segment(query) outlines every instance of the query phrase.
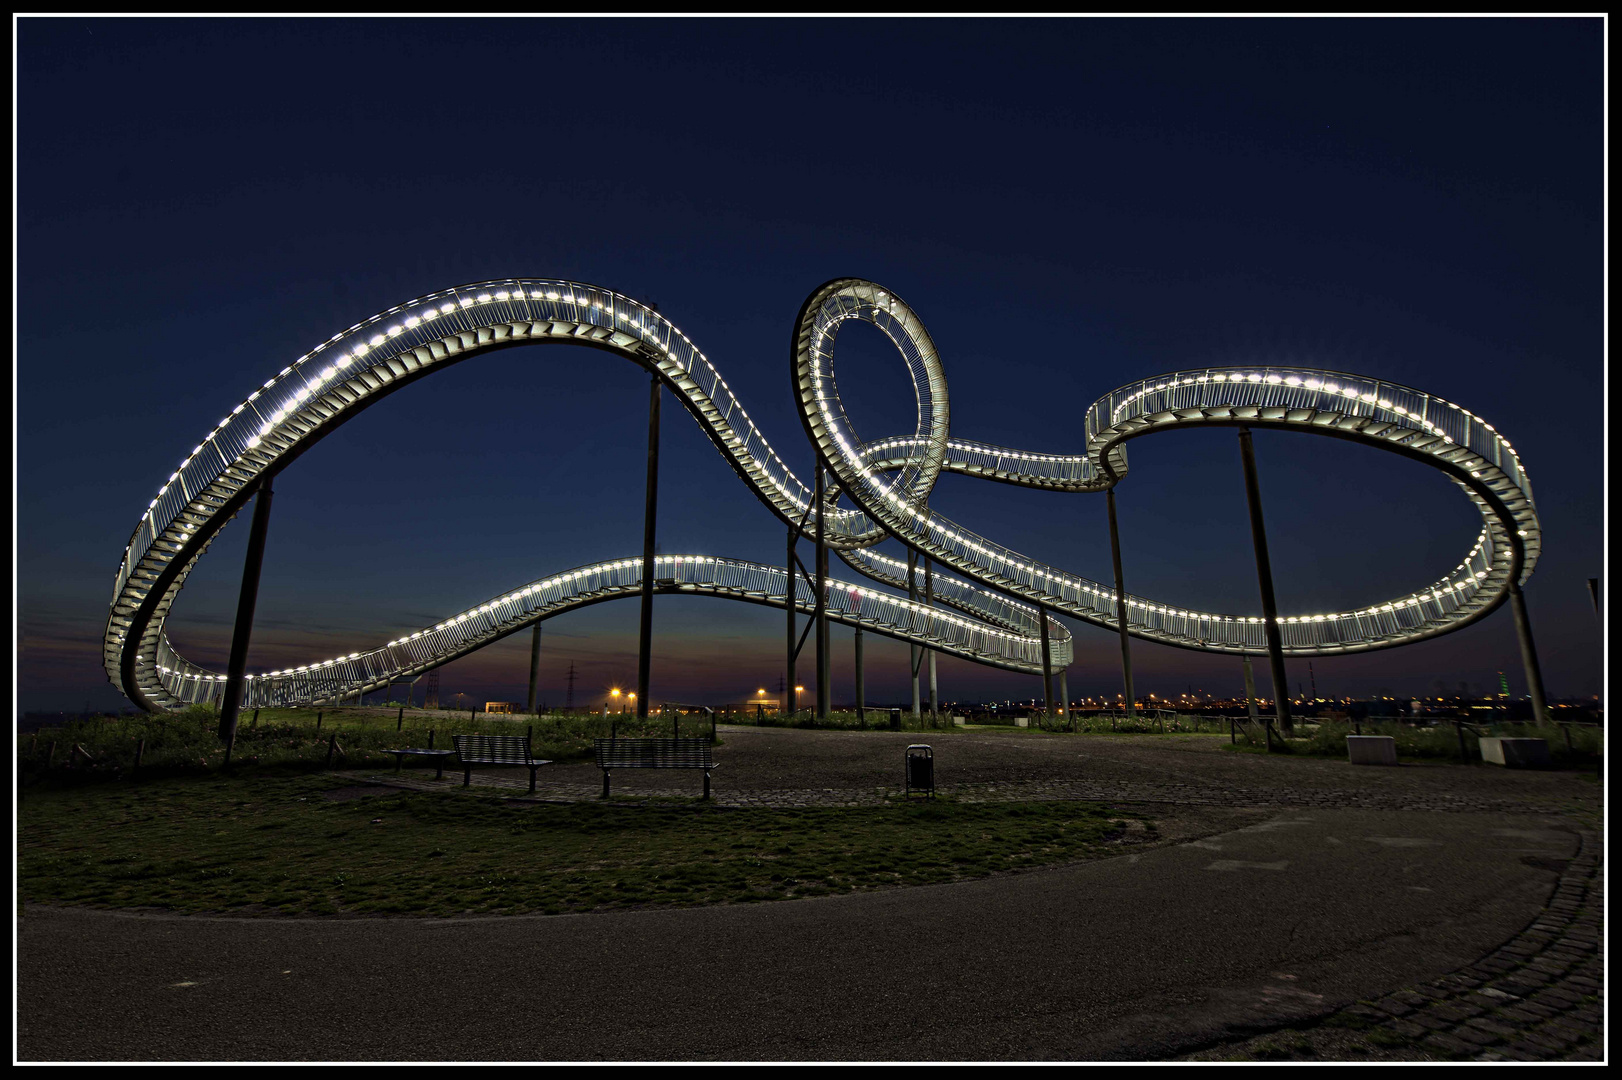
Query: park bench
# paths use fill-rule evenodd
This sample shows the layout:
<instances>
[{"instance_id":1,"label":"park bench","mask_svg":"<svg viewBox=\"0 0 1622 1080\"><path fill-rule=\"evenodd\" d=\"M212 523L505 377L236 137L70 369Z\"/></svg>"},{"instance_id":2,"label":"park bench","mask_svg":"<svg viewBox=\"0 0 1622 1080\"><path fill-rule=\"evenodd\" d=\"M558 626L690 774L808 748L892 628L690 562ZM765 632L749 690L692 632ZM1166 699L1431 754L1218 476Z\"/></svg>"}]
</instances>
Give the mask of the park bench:
<instances>
[{"instance_id":1,"label":"park bench","mask_svg":"<svg viewBox=\"0 0 1622 1080\"><path fill-rule=\"evenodd\" d=\"M385 749L384 752L396 755L396 772L400 773L405 755L432 757L436 768L436 780L443 779L443 773L444 759L456 751L440 749L405 748L403 749Z\"/></svg>"},{"instance_id":2,"label":"park bench","mask_svg":"<svg viewBox=\"0 0 1622 1080\"><path fill-rule=\"evenodd\" d=\"M519 766L528 768L530 775L529 792L534 793L536 786L536 771L551 760L531 759L530 738L525 736L458 735L452 736L456 751L464 767L464 786L470 786L471 770L472 765Z\"/></svg>"},{"instance_id":3,"label":"park bench","mask_svg":"<svg viewBox=\"0 0 1622 1080\"><path fill-rule=\"evenodd\" d=\"M718 767L713 758L713 746L707 739L659 738L633 738L629 739L594 739L596 763L603 772L603 799L610 796L610 770L617 768L687 768L704 770L704 799L710 798L710 771Z\"/></svg>"}]
</instances>

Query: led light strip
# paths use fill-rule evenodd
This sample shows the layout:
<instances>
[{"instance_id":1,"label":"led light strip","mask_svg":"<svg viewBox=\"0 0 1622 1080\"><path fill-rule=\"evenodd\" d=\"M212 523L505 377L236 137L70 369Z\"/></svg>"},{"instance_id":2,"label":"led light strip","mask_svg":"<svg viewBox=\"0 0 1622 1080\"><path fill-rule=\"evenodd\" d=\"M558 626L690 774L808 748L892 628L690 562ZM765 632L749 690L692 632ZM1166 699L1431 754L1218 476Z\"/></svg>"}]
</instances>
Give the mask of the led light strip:
<instances>
[{"instance_id":1,"label":"led light strip","mask_svg":"<svg viewBox=\"0 0 1622 1080\"><path fill-rule=\"evenodd\" d=\"M894 585L894 562L863 550L893 535L986 589L944 581L939 602L966 613L990 635L1001 622L1035 634L1035 612L1005 599L1006 594L1101 625L1115 625L1114 591L1098 582L1050 568L963 529L927 508L927 497L940 471L953 471L1051 490L1100 492L1125 475L1124 441L1150 430L1191 423L1240 423L1333 433L1429 460L1447 470L1482 510L1486 528L1462 564L1425 589L1356 611L1281 617L1288 653L1316 655L1400 644L1460 627L1492 610L1513 578L1526 580L1541 540L1529 485L1512 446L1475 413L1417 391L1354 376L1296 368L1214 369L1160 376L1115 390L1087 410L1083 455L1036 454L950 438L945 374L922 321L898 298L873 283L844 278L813 293L797 323L794 362L803 422L835 472L839 490L824 507L769 443L703 351L658 312L608 289L559 279L508 279L443 290L386 310L333 336L274 375L222 418L170 475L143 512L118 567L103 645L108 676L139 706L162 709L195 700L195 686L222 680L178 658L163 632L168 611L197 558L260 484L327 432L407 381L487 349L536 341L583 344L619 354L660 375L751 489L778 515L813 536L821 513L827 541L859 572ZM913 374L920 410L915 434L864 444L849 426L832 379L832 349L839 325L852 318L870 322L894 342ZM1206 651L1259 651L1264 630L1258 618L1199 612L1129 596L1127 629L1138 637ZM300 666L294 677L380 661L373 651ZM491 613L462 612L463 626ZM836 505L847 494L856 509Z\"/></svg>"}]
</instances>

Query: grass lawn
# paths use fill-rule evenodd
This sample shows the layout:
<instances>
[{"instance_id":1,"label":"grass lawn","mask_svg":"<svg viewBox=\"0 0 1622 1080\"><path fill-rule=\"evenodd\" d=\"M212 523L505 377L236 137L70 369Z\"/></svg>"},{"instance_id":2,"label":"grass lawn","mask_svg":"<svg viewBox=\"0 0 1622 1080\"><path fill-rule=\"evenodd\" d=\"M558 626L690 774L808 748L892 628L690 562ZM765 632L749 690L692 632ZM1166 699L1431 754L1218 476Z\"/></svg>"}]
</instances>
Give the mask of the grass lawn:
<instances>
[{"instance_id":1,"label":"grass lawn","mask_svg":"<svg viewBox=\"0 0 1622 1080\"><path fill-rule=\"evenodd\" d=\"M425 915L558 913L665 904L687 905L784 899L979 877L1002 871L1114 854L1131 815L1088 803L964 804L941 799L862 809L730 810L684 805L520 805L457 793L398 792L335 801L331 776L262 772L236 778L209 776L27 790L21 802L18 834L20 897L26 902L245 914Z\"/></svg>"}]
</instances>

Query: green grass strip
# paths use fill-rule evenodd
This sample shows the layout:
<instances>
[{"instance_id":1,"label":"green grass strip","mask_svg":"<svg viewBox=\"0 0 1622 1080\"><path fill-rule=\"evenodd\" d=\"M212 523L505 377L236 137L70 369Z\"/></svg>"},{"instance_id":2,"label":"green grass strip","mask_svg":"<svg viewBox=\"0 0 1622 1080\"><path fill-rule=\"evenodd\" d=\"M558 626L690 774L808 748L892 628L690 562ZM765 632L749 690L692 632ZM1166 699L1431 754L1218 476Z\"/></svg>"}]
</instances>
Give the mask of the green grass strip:
<instances>
[{"instance_id":1,"label":"green grass strip","mask_svg":"<svg viewBox=\"0 0 1622 1080\"><path fill-rule=\"evenodd\" d=\"M155 907L184 913L408 915L559 913L644 906L752 902L943 882L1112 854L1126 815L1092 803L966 804L939 799L860 809L732 810L672 804L633 806L519 804L456 793L399 792L335 802L322 794L338 786L331 777L263 773L238 778L204 777L28 791L22 802L18 836L21 898L27 902L108 907Z\"/></svg>"}]
</instances>

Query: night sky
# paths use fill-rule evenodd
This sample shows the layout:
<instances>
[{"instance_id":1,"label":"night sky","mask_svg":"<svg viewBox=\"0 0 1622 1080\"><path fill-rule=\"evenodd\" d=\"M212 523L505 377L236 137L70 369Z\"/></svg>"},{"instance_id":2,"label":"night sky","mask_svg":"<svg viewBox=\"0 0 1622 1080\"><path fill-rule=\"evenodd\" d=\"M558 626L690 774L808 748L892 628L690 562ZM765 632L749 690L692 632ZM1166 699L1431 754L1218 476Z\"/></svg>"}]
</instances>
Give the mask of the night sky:
<instances>
[{"instance_id":1,"label":"night sky","mask_svg":"<svg viewBox=\"0 0 1622 1080\"><path fill-rule=\"evenodd\" d=\"M1119 383L1188 366L1290 362L1392 379L1460 402L1511 439L1533 479L1545 549L1526 593L1551 696L1601 693L1600 631L1585 584L1603 570L1602 23L1599 19L1202 21L28 20L17 23L18 707L33 710L127 707L101 669L100 642L119 556L148 500L202 436L252 389L320 341L382 309L448 285L529 274L583 280L654 302L708 354L786 459L807 476L811 458L791 397L787 346L795 313L810 290L836 275L864 276L896 291L926 321L948 371L953 435L1043 452L1080 453L1085 407ZM372 647L538 577L641 550L647 375L605 352L533 346L479 357L412 384L337 431L278 478L250 669L263 671ZM1280 607L1295 611L1359 606L1428 584L1461 560L1481 522L1456 486L1420 463L1342 441L1260 430L1255 437ZM1136 439L1119 497L1128 589L1164 602L1241 614L1260 613L1237 439L1219 428ZM713 599L659 598L655 610L654 698L737 701L781 674L782 613ZM785 532L668 395L662 426L660 549L780 562ZM1466 630L1408 648L1313 662L1320 694L1409 694L1526 688L1507 606ZM944 475L931 503L969 528L1068 570L1107 581L1109 553L1103 496L1050 494ZM629 600L549 620L543 644L542 699L560 704L567 663L578 665L577 704L635 680L637 603ZM181 652L223 671L247 533L246 516L225 530L193 574L168 626ZM840 393L865 438L912 431L915 404L901 358L869 327L839 335ZM1238 693L1240 662L1134 642L1138 691ZM441 669L442 698L523 699L528 632ZM1119 692L1118 645L1110 632L1077 622L1072 696ZM1040 680L942 659L943 698L1031 697ZM906 646L868 637L869 700L905 696ZM835 699L850 699L850 631L835 627Z\"/></svg>"}]
</instances>

